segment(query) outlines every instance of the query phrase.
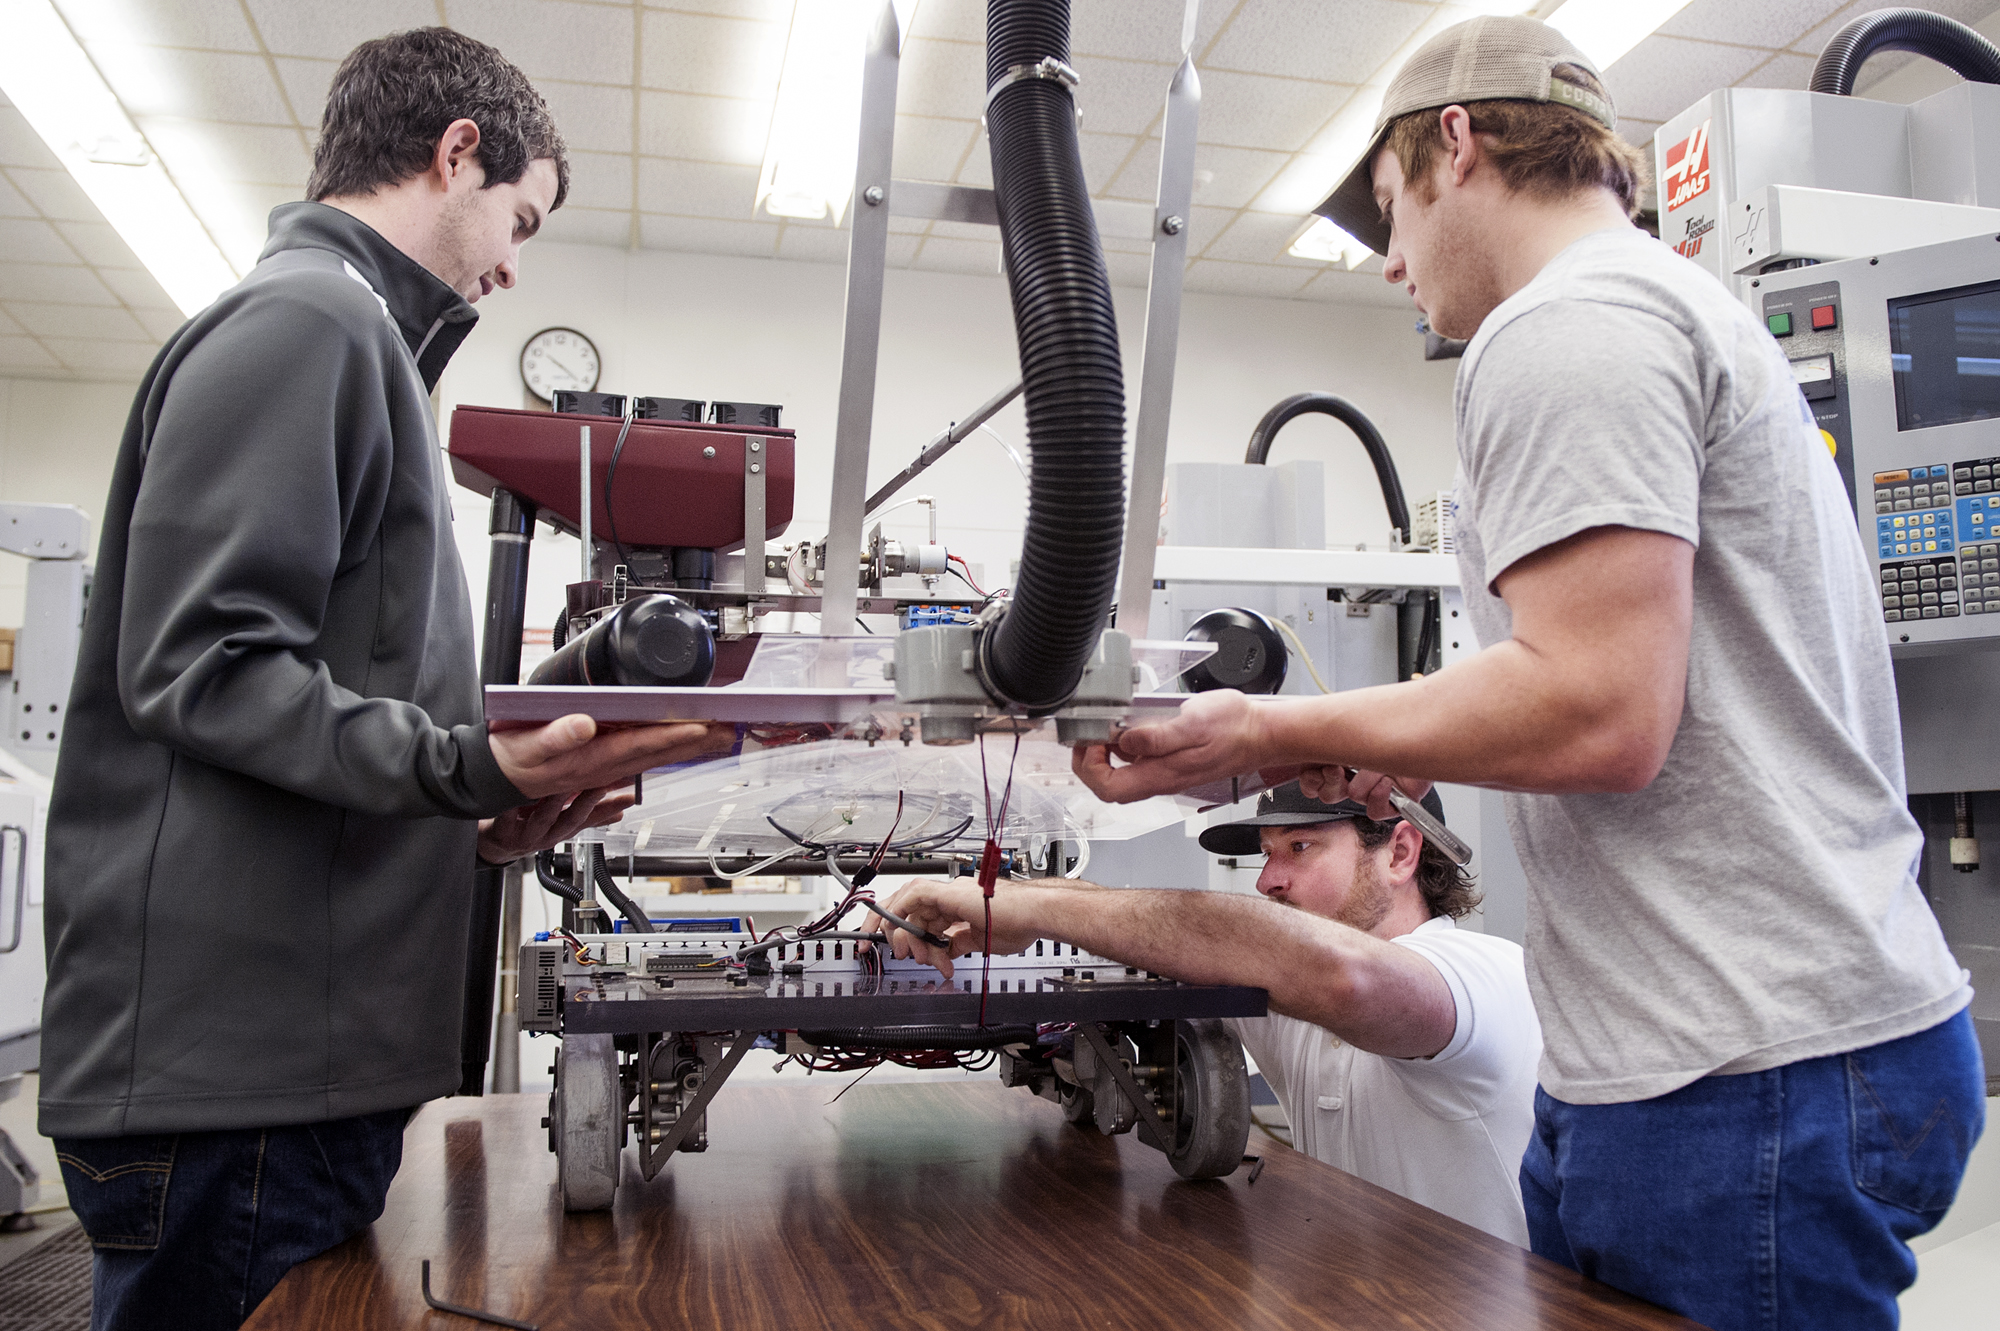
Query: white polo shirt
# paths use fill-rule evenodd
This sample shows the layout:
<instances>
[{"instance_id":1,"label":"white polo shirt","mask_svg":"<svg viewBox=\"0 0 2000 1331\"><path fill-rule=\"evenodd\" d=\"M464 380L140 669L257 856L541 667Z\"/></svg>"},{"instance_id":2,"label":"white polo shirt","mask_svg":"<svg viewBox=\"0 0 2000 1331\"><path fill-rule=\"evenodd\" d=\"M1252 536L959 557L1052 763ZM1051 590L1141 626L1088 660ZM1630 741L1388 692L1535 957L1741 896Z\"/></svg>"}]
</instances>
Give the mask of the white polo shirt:
<instances>
[{"instance_id":1,"label":"white polo shirt","mask_svg":"<svg viewBox=\"0 0 2000 1331\"><path fill-rule=\"evenodd\" d=\"M1529 1246L1517 1174L1532 1128L1541 1035L1527 986L1522 948L1508 940L1458 928L1448 917L1436 917L1392 942L1418 952L1435 966L1450 988L1456 1011L1456 1027L1448 1046L1429 1059L1395 1059L1359 1050L1320 1026L1281 1015L1228 1021L1286 1108L1296 1149L1510 1242Z\"/></svg>"}]
</instances>

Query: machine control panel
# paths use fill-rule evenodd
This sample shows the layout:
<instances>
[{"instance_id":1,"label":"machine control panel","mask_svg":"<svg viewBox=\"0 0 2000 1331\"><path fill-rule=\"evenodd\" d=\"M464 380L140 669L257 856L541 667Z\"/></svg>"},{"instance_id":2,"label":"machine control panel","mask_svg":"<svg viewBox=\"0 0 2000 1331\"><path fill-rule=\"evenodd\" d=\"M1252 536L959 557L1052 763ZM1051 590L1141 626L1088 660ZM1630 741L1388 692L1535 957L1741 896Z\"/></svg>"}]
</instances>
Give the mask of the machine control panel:
<instances>
[{"instance_id":1,"label":"machine control panel","mask_svg":"<svg viewBox=\"0 0 2000 1331\"><path fill-rule=\"evenodd\" d=\"M1849 413L1847 349L1842 336L1841 293L1838 282L1821 282L1762 295L1763 322L1787 357L1794 377L1851 496L1858 490Z\"/></svg>"}]
</instances>

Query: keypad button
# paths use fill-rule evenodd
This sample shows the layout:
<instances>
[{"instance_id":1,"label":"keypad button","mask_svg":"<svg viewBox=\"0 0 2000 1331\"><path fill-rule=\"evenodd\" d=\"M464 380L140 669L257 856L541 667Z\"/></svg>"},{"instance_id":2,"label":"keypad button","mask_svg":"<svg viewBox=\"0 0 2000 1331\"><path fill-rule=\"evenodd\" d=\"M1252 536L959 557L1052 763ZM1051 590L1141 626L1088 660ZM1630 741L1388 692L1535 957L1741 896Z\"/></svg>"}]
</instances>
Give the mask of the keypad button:
<instances>
[{"instance_id":1,"label":"keypad button","mask_svg":"<svg viewBox=\"0 0 2000 1331\"><path fill-rule=\"evenodd\" d=\"M1945 590L1938 593L1938 600L1940 604L1956 604L1958 601L1958 592L1950 590Z\"/></svg>"},{"instance_id":2,"label":"keypad button","mask_svg":"<svg viewBox=\"0 0 2000 1331\"><path fill-rule=\"evenodd\" d=\"M1994 483L1990 480L1977 480L1973 482L1973 489L1975 494L1991 493Z\"/></svg>"},{"instance_id":3,"label":"keypad button","mask_svg":"<svg viewBox=\"0 0 2000 1331\"><path fill-rule=\"evenodd\" d=\"M1959 481L1956 486L1956 494L1962 496L1971 495L1973 492L1973 483L1969 481Z\"/></svg>"},{"instance_id":4,"label":"keypad button","mask_svg":"<svg viewBox=\"0 0 2000 1331\"><path fill-rule=\"evenodd\" d=\"M1926 606L1920 611L1922 618L1928 619L1932 619L1941 617L1937 606Z\"/></svg>"},{"instance_id":5,"label":"keypad button","mask_svg":"<svg viewBox=\"0 0 2000 1331\"><path fill-rule=\"evenodd\" d=\"M1955 466L1951 474L1955 480L1969 480L1972 476L1972 470L1970 466L1965 465Z\"/></svg>"},{"instance_id":6,"label":"keypad button","mask_svg":"<svg viewBox=\"0 0 2000 1331\"><path fill-rule=\"evenodd\" d=\"M1936 579L1928 577L1921 580L1919 585L1921 591L1934 591L1938 590L1938 584Z\"/></svg>"},{"instance_id":7,"label":"keypad button","mask_svg":"<svg viewBox=\"0 0 2000 1331\"><path fill-rule=\"evenodd\" d=\"M1911 498L1913 488L1909 485L1901 485L1893 487L1893 497L1899 499Z\"/></svg>"},{"instance_id":8,"label":"keypad button","mask_svg":"<svg viewBox=\"0 0 2000 1331\"><path fill-rule=\"evenodd\" d=\"M1941 607L1941 617L1945 618L1958 617L1960 608L1955 605L1946 605Z\"/></svg>"},{"instance_id":9,"label":"keypad button","mask_svg":"<svg viewBox=\"0 0 2000 1331\"><path fill-rule=\"evenodd\" d=\"M1993 468L1991 464L1974 464L1971 469L1971 475L1974 480L1993 477Z\"/></svg>"},{"instance_id":10,"label":"keypad button","mask_svg":"<svg viewBox=\"0 0 2000 1331\"><path fill-rule=\"evenodd\" d=\"M2000 558L2000 542L1985 542L1979 548L1979 552L1982 557L1991 557Z\"/></svg>"},{"instance_id":11,"label":"keypad button","mask_svg":"<svg viewBox=\"0 0 2000 1331\"><path fill-rule=\"evenodd\" d=\"M1900 622L1903 613L1898 609L1886 609L1884 612L1884 619L1888 622Z\"/></svg>"},{"instance_id":12,"label":"keypad button","mask_svg":"<svg viewBox=\"0 0 2000 1331\"><path fill-rule=\"evenodd\" d=\"M1967 615L1983 613L1983 606L1977 602L1967 602L1964 606L1964 610Z\"/></svg>"},{"instance_id":13,"label":"keypad button","mask_svg":"<svg viewBox=\"0 0 2000 1331\"><path fill-rule=\"evenodd\" d=\"M1939 578L1939 585L1941 590L1955 590L1958 585L1957 578L1947 576Z\"/></svg>"},{"instance_id":14,"label":"keypad button","mask_svg":"<svg viewBox=\"0 0 2000 1331\"><path fill-rule=\"evenodd\" d=\"M1908 512L1912 510L1912 501L1906 498L1900 498L1894 501L1894 507L1897 512Z\"/></svg>"},{"instance_id":15,"label":"keypad button","mask_svg":"<svg viewBox=\"0 0 2000 1331\"><path fill-rule=\"evenodd\" d=\"M2000 557L1990 556L1986 553L1989 547L1982 546L1980 566L1982 573L1987 573L2000 571Z\"/></svg>"}]
</instances>

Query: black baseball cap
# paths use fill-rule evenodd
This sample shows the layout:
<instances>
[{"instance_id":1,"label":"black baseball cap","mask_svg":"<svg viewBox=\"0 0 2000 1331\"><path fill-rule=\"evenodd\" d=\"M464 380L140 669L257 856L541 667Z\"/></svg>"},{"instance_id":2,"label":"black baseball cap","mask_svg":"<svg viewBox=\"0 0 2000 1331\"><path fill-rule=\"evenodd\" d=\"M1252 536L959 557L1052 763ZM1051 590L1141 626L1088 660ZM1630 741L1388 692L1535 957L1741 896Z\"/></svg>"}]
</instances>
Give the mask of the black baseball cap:
<instances>
[{"instance_id":1,"label":"black baseball cap","mask_svg":"<svg viewBox=\"0 0 2000 1331\"><path fill-rule=\"evenodd\" d=\"M1261 853L1260 828L1271 826L1305 826L1368 817L1365 806L1349 799L1329 804L1305 795L1296 780L1267 790L1260 795L1254 817L1211 827L1198 836L1200 846L1210 853L1225 856L1249 856ZM1419 802L1441 822L1445 822L1443 807L1434 787ZM1392 816L1387 822L1401 821L1400 816Z\"/></svg>"}]
</instances>

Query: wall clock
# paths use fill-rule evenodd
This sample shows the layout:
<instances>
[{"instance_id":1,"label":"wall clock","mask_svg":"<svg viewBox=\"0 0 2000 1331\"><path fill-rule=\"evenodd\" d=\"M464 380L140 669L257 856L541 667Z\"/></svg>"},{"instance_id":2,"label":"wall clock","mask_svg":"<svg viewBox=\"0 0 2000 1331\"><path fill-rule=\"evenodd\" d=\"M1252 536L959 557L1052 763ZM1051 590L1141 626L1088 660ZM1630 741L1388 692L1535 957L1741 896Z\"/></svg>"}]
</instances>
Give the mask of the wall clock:
<instances>
[{"instance_id":1,"label":"wall clock","mask_svg":"<svg viewBox=\"0 0 2000 1331\"><path fill-rule=\"evenodd\" d=\"M601 367L598 351L589 338L571 328L552 327L536 333L524 344L520 359L520 372L526 389L543 402L551 402L557 390L594 391L599 381Z\"/></svg>"}]
</instances>

